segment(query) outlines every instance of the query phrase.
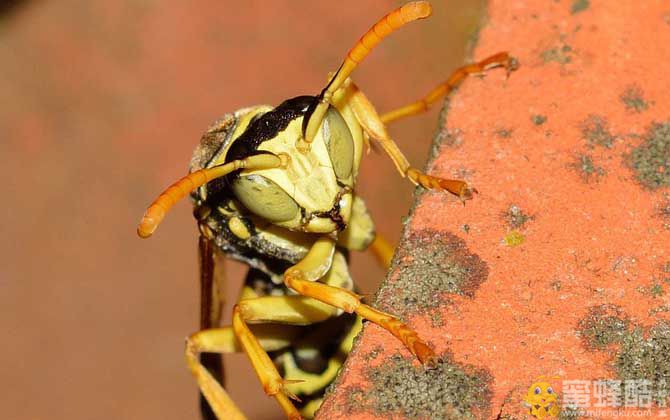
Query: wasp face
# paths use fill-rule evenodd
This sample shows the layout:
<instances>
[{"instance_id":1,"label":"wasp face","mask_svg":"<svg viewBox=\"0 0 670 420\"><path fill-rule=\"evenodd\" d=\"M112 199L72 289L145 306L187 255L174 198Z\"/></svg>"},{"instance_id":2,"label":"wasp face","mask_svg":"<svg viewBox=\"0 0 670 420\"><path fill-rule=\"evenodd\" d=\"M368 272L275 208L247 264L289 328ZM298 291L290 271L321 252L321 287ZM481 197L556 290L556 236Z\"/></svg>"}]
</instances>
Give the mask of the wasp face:
<instances>
[{"instance_id":1,"label":"wasp face","mask_svg":"<svg viewBox=\"0 0 670 420\"><path fill-rule=\"evenodd\" d=\"M310 104L314 101L314 97L299 97L286 101L273 110L254 116L240 135L233 140L226 153L225 162L258 153L267 153L288 156L287 167L261 170L242 171L230 177L228 181L235 198L254 214L274 224L291 230L307 232L324 233L344 230L351 214L355 173L360 155L356 149L356 144L350 125L335 107L331 106L309 151L300 151L295 147L302 135L302 123ZM354 130L360 130L359 126L353 126Z\"/></svg>"}]
</instances>

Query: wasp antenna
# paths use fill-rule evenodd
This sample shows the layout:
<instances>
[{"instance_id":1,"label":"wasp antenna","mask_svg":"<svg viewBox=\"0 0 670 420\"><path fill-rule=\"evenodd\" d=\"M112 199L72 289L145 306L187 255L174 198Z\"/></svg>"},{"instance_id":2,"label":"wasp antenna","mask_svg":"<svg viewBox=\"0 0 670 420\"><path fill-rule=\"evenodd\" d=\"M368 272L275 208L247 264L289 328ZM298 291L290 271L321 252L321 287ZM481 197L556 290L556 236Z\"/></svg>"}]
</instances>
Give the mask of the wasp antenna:
<instances>
[{"instance_id":1,"label":"wasp antenna","mask_svg":"<svg viewBox=\"0 0 670 420\"><path fill-rule=\"evenodd\" d=\"M414 1L406 4L394 10L383 17L372 26L356 43L349 51L343 63L319 96L320 101L309 118L304 130L303 136L306 143L311 143L315 137L328 108L329 101L335 91L340 88L359 63L363 61L370 51L388 35L410 22L430 16L432 8L428 1Z\"/></svg>"},{"instance_id":2,"label":"wasp antenna","mask_svg":"<svg viewBox=\"0 0 670 420\"><path fill-rule=\"evenodd\" d=\"M350 50L342 66L329 85L329 89L333 92L338 88L351 73L359 63L363 61L374 47L382 41L385 37L406 24L416 20L425 18L431 15L432 11L430 3L426 1L418 1L408 3L394 10L386 15L373 25L357 42Z\"/></svg>"},{"instance_id":3,"label":"wasp antenna","mask_svg":"<svg viewBox=\"0 0 670 420\"><path fill-rule=\"evenodd\" d=\"M143 238L147 238L152 235L167 213L174 205L177 202L194 190L214 179L219 178L239 169L266 169L280 167L285 163L285 158L280 157L272 154L260 154L254 156L220 165L209 168L200 169L185 176L174 183L161 193L152 203L147 209L137 228L138 235Z\"/></svg>"}]
</instances>

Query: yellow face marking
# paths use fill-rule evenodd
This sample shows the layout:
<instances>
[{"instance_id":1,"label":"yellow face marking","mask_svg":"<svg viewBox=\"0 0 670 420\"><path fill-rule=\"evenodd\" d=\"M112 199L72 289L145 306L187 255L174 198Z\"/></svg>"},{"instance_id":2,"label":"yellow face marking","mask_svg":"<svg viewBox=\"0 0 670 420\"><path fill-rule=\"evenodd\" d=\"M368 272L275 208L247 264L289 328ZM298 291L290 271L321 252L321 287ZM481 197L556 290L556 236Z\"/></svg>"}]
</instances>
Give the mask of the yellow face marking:
<instances>
[{"instance_id":1,"label":"yellow face marking","mask_svg":"<svg viewBox=\"0 0 670 420\"><path fill-rule=\"evenodd\" d=\"M295 138L301 135L302 117L296 119L289 124L285 130L281 132L274 138L264 142L259 146L258 150L271 152L275 154L284 153L292 157L285 169L272 169L255 172L273 181L281 187L303 208L308 212L326 211L330 209L339 189L337 185L334 171L321 132L317 135L309 153L303 154L298 152L295 146Z\"/></svg>"}]
</instances>

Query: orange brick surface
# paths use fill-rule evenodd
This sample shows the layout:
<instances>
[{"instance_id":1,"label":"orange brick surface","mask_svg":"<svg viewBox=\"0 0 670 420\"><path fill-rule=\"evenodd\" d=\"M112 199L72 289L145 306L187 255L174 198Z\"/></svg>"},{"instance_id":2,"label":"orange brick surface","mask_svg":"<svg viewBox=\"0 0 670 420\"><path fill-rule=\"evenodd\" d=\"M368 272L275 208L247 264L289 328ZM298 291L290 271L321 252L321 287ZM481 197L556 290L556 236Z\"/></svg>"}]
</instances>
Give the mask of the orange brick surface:
<instances>
[{"instance_id":1,"label":"orange brick surface","mask_svg":"<svg viewBox=\"0 0 670 420\"><path fill-rule=\"evenodd\" d=\"M135 228L147 205L163 188L186 173L192 150L210 123L225 113L258 103L277 104L290 97L318 93L351 45L375 20L398 5L396 0L343 0L335 2L303 0L211 0L194 2L118 0L26 1L1 2L0 13L0 190L3 200L0 209L0 329L4 337L0 352L0 419L193 419L198 417L197 388L183 360L184 338L198 326L197 229L187 199L177 205L154 238L145 242L136 237ZM380 45L355 73L355 80L382 112L419 97L463 61L466 41L477 25L481 2L437 0L432 18L409 26ZM357 190L365 198L380 232L396 241L401 219L411 202L411 183L399 179L391 161L379 153L366 157ZM244 354L225 356L228 391L250 419L281 419L281 409L262 390ZM413 163L419 164L425 159L439 106L430 113L396 125L392 133ZM384 274L366 253L353 256L352 272L364 292L372 291ZM239 265L226 265L228 315L246 271Z\"/></svg>"},{"instance_id":2,"label":"orange brick surface","mask_svg":"<svg viewBox=\"0 0 670 420\"><path fill-rule=\"evenodd\" d=\"M403 316L445 359L435 371L424 370L391 335L374 325L367 325L332 392L319 413L321 419L416 418L532 418L521 403L529 386L543 376L563 395L562 417L576 413L568 408L567 381L632 380L649 381L653 392L662 391L664 381L670 381L668 302L670 283L670 107L668 74L670 58L670 5L663 1L492 1L473 57L479 59L503 49L518 57L521 67L506 80L502 70L467 80L450 101L428 168L431 174L468 179L480 192L464 207L447 195L434 192L420 192L388 276L375 301L378 306ZM656 406L637 406L623 411L645 410L652 419L666 414ZM623 414L615 407L607 406L600 418ZM596 409L596 397L591 391L586 409Z\"/></svg>"}]
</instances>

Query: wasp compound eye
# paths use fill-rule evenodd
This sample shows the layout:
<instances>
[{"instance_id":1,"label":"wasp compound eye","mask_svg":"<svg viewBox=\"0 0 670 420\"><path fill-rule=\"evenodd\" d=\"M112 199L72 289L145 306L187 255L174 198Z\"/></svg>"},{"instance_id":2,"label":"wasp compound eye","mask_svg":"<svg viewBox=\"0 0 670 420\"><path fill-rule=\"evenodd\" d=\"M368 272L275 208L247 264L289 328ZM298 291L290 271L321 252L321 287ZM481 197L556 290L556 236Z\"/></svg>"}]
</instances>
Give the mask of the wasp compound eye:
<instances>
[{"instance_id":1,"label":"wasp compound eye","mask_svg":"<svg viewBox=\"0 0 670 420\"><path fill-rule=\"evenodd\" d=\"M323 129L323 135L335 174L339 180L346 180L351 175L354 162L354 143L351 132L342 116L334 107L330 107L324 120Z\"/></svg>"},{"instance_id":2,"label":"wasp compound eye","mask_svg":"<svg viewBox=\"0 0 670 420\"><path fill-rule=\"evenodd\" d=\"M295 201L277 184L261 175L252 175L238 176L232 183L232 189L239 201L249 210L255 214L271 222L282 222L290 220L296 217L299 213L299 207Z\"/></svg>"}]
</instances>

